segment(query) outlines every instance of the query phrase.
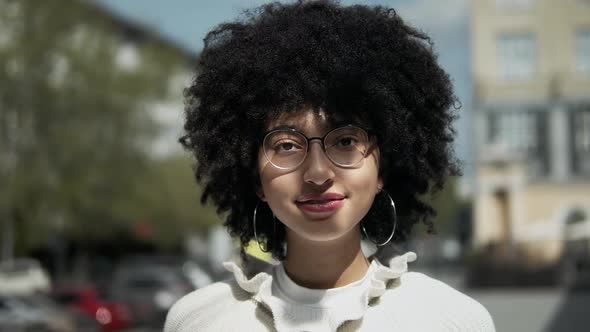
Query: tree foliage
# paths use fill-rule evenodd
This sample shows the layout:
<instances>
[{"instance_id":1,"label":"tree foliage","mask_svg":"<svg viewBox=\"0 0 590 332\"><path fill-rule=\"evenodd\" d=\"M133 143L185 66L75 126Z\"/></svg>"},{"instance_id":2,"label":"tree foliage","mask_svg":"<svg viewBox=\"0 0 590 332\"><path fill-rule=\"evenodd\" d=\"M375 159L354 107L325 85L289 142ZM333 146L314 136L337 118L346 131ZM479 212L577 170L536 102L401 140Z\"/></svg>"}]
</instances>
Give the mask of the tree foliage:
<instances>
[{"instance_id":1,"label":"tree foliage","mask_svg":"<svg viewBox=\"0 0 590 332\"><path fill-rule=\"evenodd\" d=\"M181 190L164 181L175 181L173 177L157 179L162 174L175 173L179 166L172 162L156 166L150 158L150 145L159 128L148 113L151 101L170 98L169 83L171 74L178 71L179 55L162 47L148 36L143 36L133 46L140 58L136 66L121 66L118 58L128 35L113 19L87 2L62 0L42 1L27 0L17 1L1 0L0 6L0 219L15 222L21 250L42 244L51 232L64 232L73 237L86 238L104 238L142 218L156 219L165 226L172 219L190 219L182 205L190 206L196 203L174 201L166 190ZM160 226L169 242L173 232L169 228ZM182 177L180 185L194 187ZM151 187L157 181L161 187ZM167 196L166 202L158 201Z\"/></svg>"}]
</instances>

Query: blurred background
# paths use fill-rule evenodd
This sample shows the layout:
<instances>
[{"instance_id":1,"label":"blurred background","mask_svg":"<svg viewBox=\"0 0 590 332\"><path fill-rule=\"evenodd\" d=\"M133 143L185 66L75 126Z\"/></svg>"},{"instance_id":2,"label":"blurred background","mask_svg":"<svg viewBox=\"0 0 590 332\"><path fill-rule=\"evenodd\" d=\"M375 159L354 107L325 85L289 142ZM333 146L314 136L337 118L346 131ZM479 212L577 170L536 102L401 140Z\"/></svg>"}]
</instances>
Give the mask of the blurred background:
<instances>
[{"instance_id":1,"label":"blurred background","mask_svg":"<svg viewBox=\"0 0 590 332\"><path fill-rule=\"evenodd\" d=\"M182 89L190 82L205 33L221 22L235 18L241 11L267 2L259 0L47 0L0 0L0 331L160 331L167 311L173 302L187 292L227 277L220 263L237 255L235 245L225 232L213 207L199 205L200 189L193 182L190 157L176 143L182 129ZM590 120L590 0L382 0L346 1L342 4L360 3L393 7L406 21L432 35L441 65L450 73L462 105L455 150L464 163L464 177L449 179L447 186L432 201L438 211L435 236L418 227L412 239L398 249L416 251L419 259L409 268L430 274L469 294L489 309L499 331L587 331L590 321ZM249 253L269 260L253 245Z\"/></svg>"}]
</instances>

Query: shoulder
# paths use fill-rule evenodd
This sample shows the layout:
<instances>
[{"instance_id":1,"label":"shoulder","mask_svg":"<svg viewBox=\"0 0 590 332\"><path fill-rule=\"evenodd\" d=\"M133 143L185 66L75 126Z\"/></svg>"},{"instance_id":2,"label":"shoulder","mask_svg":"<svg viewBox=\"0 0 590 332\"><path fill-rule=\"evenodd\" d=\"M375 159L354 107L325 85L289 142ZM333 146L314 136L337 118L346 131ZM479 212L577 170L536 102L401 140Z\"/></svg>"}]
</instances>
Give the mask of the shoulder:
<instances>
[{"instance_id":1,"label":"shoulder","mask_svg":"<svg viewBox=\"0 0 590 332\"><path fill-rule=\"evenodd\" d=\"M475 301L463 293L441 281L419 272L406 272L400 277L401 284L405 290L415 292L417 288L421 290L420 296L444 295L451 296L446 299L461 302L465 302Z\"/></svg>"},{"instance_id":2,"label":"shoulder","mask_svg":"<svg viewBox=\"0 0 590 332\"><path fill-rule=\"evenodd\" d=\"M235 285L235 281L230 281L218 282L192 292L186 295L176 302L168 312L164 329L164 332L178 332L191 331L199 327L201 328L197 330L205 330L206 326L214 325L217 320L226 313L228 309L239 310L239 306L235 305L242 303L249 298L249 295Z\"/></svg>"},{"instance_id":3,"label":"shoulder","mask_svg":"<svg viewBox=\"0 0 590 332\"><path fill-rule=\"evenodd\" d=\"M459 328L460 331L487 332L491 332L495 331L493 320L487 309L477 301L467 295L440 281L418 272L407 272L402 275L400 279L399 287L394 288L391 293L399 295L398 301L406 304L413 309L414 313L434 323L444 331L444 326Z\"/></svg>"}]
</instances>

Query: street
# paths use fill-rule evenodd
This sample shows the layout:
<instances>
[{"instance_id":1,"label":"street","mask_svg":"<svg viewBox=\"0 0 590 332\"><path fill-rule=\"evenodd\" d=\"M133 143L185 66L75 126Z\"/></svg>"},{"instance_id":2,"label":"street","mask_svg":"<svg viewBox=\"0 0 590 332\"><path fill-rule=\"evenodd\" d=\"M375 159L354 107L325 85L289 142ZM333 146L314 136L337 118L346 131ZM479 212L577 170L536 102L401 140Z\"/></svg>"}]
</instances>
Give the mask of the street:
<instances>
[{"instance_id":1,"label":"street","mask_svg":"<svg viewBox=\"0 0 590 332\"><path fill-rule=\"evenodd\" d=\"M465 289L462 285L461 273L424 271L427 274L444 282L474 298L487 308L494 320L497 332L585 332L590 330L590 289L570 292L560 288L529 288Z\"/></svg>"},{"instance_id":2,"label":"street","mask_svg":"<svg viewBox=\"0 0 590 332\"><path fill-rule=\"evenodd\" d=\"M482 291L466 291L466 293L477 300L485 306L493 317L497 331L540 332L578 332L587 331L590 324L590 291L571 293L558 289L495 289Z\"/></svg>"}]
</instances>

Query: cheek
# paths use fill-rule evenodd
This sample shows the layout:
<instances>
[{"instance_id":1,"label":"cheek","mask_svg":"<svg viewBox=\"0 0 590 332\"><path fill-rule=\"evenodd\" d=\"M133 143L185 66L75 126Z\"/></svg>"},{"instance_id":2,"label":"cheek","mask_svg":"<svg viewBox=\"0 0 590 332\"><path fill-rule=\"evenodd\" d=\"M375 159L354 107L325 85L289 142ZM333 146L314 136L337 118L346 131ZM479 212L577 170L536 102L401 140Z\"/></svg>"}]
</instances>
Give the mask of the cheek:
<instances>
[{"instance_id":1,"label":"cheek","mask_svg":"<svg viewBox=\"0 0 590 332\"><path fill-rule=\"evenodd\" d=\"M265 200L275 216L282 222L288 225L299 217L299 212L294 202L294 200L300 192L300 185L294 177L286 175L263 180L263 189L266 195Z\"/></svg>"},{"instance_id":2,"label":"cheek","mask_svg":"<svg viewBox=\"0 0 590 332\"><path fill-rule=\"evenodd\" d=\"M268 161L261 150L260 150L258 155L258 159L257 166L258 177L260 181L260 188L258 188L258 196L267 198L266 197L272 188L269 188L272 177L273 178L271 166Z\"/></svg>"},{"instance_id":3,"label":"cheek","mask_svg":"<svg viewBox=\"0 0 590 332\"><path fill-rule=\"evenodd\" d=\"M262 153L260 153L258 159L258 173L261 187L260 189L259 196L264 196L264 200L274 205L273 203L279 204L285 200L285 199L290 200L291 196L293 196L293 192L296 192L300 186L298 179L299 173L295 171L287 173L278 169L271 165Z\"/></svg>"},{"instance_id":4,"label":"cheek","mask_svg":"<svg viewBox=\"0 0 590 332\"><path fill-rule=\"evenodd\" d=\"M260 178L262 178L262 171L268 162L264 156L262 148L260 148L258 153L257 162L257 167L258 173Z\"/></svg>"},{"instance_id":5,"label":"cheek","mask_svg":"<svg viewBox=\"0 0 590 332\"><path fill-rule=\"evenodd\" d=\"M367 160L366 164L354 174L350 174L345 181L349 184L349 188L353 197L352 197L356 207L354 213L356 221L362 219L370 209L374 201L377 192L380 185L378 177L378 165L372 160Z\"/></svg>"},{"instance_id":6,"label":"cheek","mask_svg":"<svg viewBox=\"0 0 590 332\"><path fill-rule=\"evenodd\" d=\"M356 189L363 188L367 190L371 190L372 189L377 190L377 186L379 182L379 166L376 158L374 157L366 158L363 166L347 176L347 182L356 187Z\"/></svg>"},{"instance_id":7,"label":"cheek","mask_svg":"<svg viewBox=\"0 0 590 332\"><path fill-rule=\"evenodd\" d=\"M297 193L300 187L300 181L295 173L291 173L285 174L278 176L272 176L268 174L269 172L261 174L261 180L263 189L266 195L269 200L278 201L284 199L288 199Z\"/></svg>"}]
</instances>

